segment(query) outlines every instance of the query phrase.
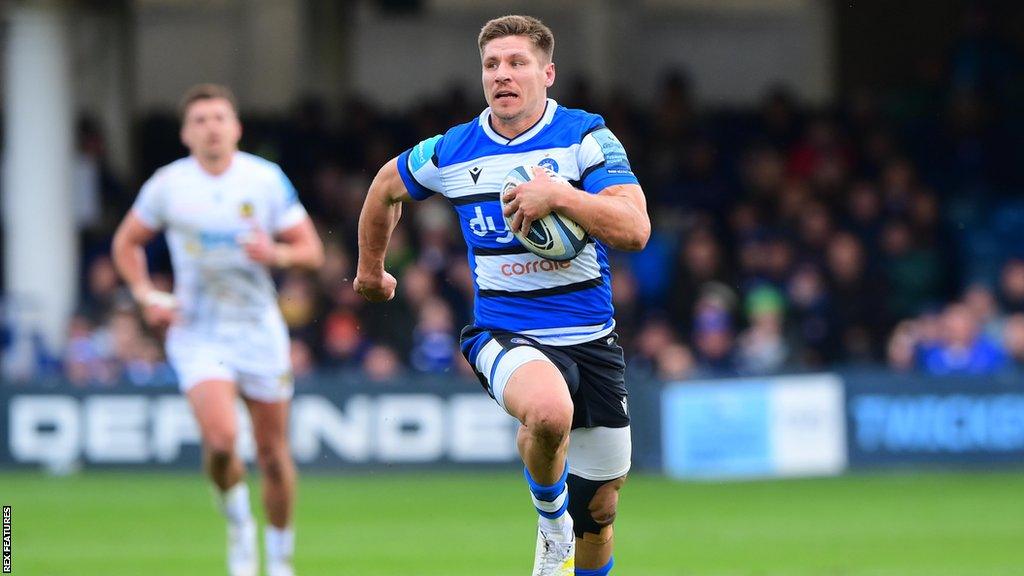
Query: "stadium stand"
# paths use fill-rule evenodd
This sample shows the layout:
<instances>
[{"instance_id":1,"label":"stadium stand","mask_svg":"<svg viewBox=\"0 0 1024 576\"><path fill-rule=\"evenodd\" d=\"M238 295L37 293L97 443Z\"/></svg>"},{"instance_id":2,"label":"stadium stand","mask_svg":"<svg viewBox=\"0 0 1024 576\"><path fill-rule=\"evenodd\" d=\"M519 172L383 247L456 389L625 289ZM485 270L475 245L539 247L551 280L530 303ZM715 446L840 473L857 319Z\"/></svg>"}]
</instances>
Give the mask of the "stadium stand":
<instances>
[{"instance_id":1,"label":"stadium stand","mask_svg":"<svg viewBox=\"0 0 1024 576\"><path fill-rule=\"evenodd\" d=\"M751 110L698 108L685 73L667 71L654 105L642 106L624 91L595 95L584 78L575 79L560 102L599 111L631 152L631 162L647 193L656 229L645 252L614 256L616 317L632 370L671 379L711 375L757 375L840 366L887 366L894 371L986 374L1024 368L1024 203L1020 200L1022 148L1022 108L1007 105L1007 95L1023 91L1020 55L984 44L958 46L948 59L945 76L927 77L885 94L856 89L833 108L811 110L780 85ZM443 97L395 115L357 98L334 115L313 97L299 104L289 118L248 118L244 147L279 162L294 182L327 244L327 264L316 276L291 271L279 278L280 303L293 337L293 361L298 376L329 369L363 370L369 379L383 382L405 371L425 373L469 372L455 348L457 330L470 320L472 283L457 225L443 205L422 207L404 220L394 238L387 266L399 279L399 298L385 306L369 307L351 290L359 209L374 168L410 144L474 115L476 106L466 94L454 88ZM145 332L106 255L113 225L130 204L134 187L116 181L105 167L103 140L95 122L82 118L79 139L79 189L83 271L80 305L68 328L69 344L64 351L33 350L31 367L13 380L60 372L78 387L166 385L174 379L155 336ZM155 113L139 121L139 175L180 156L173 117ZM148 255L159 271L169 270L166 248L157 243ZM8 324L4 331L5 355L19 340ZM166 272L157 281L170 286Z\"/></svg>"}]
</instances>

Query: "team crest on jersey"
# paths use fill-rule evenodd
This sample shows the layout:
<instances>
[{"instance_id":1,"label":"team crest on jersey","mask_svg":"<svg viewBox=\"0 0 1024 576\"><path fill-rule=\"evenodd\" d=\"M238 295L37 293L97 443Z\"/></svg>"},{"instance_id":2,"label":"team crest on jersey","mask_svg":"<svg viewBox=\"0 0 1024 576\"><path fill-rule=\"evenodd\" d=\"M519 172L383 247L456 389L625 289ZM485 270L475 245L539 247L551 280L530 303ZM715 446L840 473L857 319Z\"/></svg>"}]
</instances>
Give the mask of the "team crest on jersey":
<instances>
[{"instance_id":1,"label":"team crest on jersey","mask_svg":"<svg viewBox=\"0 0 1024 576\"><path fill-rule=\"evenodd\" d=\"M243 201L239 207L239 213L242 218L250 218L254 216L255 211L254 204L250 201Z\"/></svg>"},{"instance_id":2,"label":"team crest on jersey","mask_svg":"<svg viewBox=\"0 0 1024 576\"><path fill-rule=\"evenodd\" d=\"M547 157L538 162L539 166L547 168L556 173L559 171L559 165L553 158Z\"/></svg>"}]
</instances>

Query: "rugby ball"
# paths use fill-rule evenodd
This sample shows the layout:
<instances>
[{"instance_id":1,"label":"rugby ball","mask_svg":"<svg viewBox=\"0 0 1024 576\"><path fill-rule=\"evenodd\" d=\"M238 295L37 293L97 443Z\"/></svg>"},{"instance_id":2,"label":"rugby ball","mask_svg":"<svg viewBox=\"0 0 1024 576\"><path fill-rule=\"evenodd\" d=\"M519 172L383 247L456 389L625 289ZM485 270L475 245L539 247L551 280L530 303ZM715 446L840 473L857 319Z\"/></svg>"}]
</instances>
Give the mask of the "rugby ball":
<instances>
[{"instance_id":1,"label":"rugby ball","mask_svg":"<svg viewBox=\"0 0 1024 576\"><path fill-rule=\"evenodd\" d=\"M589 242L589 235L581 226L571 219L554 211L543 218L533 222L529 231L524 235L517 231L513 235L531 252L546 259L557 261L565 261L573 259L581 253ZM528 165L517 167L510 171L503 181L501 192L501 203L505 204L506 194L516 187L533 179L535 166ZM567 186L572 186L567 180L547 167L542 167L551 179ZM511 228L511 217L505 215L504 219L507 228Z\"/></svg>"}]
</instances>

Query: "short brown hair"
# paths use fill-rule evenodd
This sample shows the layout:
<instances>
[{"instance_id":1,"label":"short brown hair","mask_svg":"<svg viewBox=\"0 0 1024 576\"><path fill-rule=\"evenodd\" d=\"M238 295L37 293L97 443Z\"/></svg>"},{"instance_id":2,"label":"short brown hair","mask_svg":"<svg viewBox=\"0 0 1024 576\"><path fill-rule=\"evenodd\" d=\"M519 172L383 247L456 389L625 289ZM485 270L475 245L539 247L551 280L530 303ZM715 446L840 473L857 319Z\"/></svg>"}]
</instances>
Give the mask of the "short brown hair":
<instances>
[{"instance_id":1,"label":"short brown hair","mask_svg":"<svg viewBox=\"0 0 1024 576\"><path fill-rule=\"evenodd\" d=\"M540 20L531 16L515 15L509 15L490 20L483 27L478 38L478 46L482 55L485 45L495 39L510 36L526 36L534 46L542 52L550 63L553 55L554 43L553 32Z\"/></svg>"},{"instance_id":2,"label":"short brown hair","mask_svg":"<svg viewBox=\"0 0 1024 576\"><path fill-rule=\"evenodd\" d=\"M238 107L236 98L232 91L226 86L212 83L204 83L193 86L186 91L180 100L178 109L180 120L184 123L189 107L196 101L211 99L223 99L229 102L237 116Z\"/></svg>"}]
</instances>

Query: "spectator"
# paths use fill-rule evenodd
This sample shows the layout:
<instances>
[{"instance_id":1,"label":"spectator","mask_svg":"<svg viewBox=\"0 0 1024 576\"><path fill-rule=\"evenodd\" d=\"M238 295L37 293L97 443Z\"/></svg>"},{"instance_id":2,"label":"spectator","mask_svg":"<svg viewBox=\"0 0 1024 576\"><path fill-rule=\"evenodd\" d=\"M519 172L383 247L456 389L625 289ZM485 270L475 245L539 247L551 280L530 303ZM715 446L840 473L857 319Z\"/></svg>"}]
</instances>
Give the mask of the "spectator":
<instances>
[{"instance_id":1,"label":"spectator","mask_svg":"<svg viewBox=\"0 0 1024 576\"><path fill-rule=\"evenodd\" d=\"M713 303L699 306L695 322L694 339L697 356L698 367L701 372L708 375L720 375L725 376L738 374L738 363L736 355L734 333L731 320L727 311L724 307Z\"/></svg>"},{"instance_id":2,"label":"spectator","mask_svg":"<svg viewBox=\"0 0 1024 576\"><path fill-rule=\"evenodd\" d=\"M827 290L825 280L818 267L812 264L807 264L799 267L790 280L787 289L787 296L790 303L790 325L793 336L794 356L799 365L811 368L823 367L827 361L835 361L838 356L835 327L834 305L831 297Z\"/></svg>"},{"instance_id":3,"label":"spectator","mask_svg":"<svg viewBox=\"0 0 1024 576\"><path fill-rule=\"evenodd\" d=\"M1001 306L1004 311L1008 313L1017 313L1024 312L1024 259L1013 258L1006 262L1002 270L1000 280L1000 294Z\"/></svg>"},{"instance_id":4,"label":"spectator","mask_svg":"<svg viewBox=\"0 0 1024 576\"><path fill-rule=\"evenodd\" d=\"M746 298L746 310L750 326L738 336L738 360L740 372L750 374L770 374L780 371L786 364L789 354L789 349L784 336L784 302L782 296L775 288L765 285L751 291Z\"/></svg>"},{"instance_id":5,"label":"spectator","mask_svg":"<svg viewBox=\"0 0 1024 576\"><path fill-rule=\"evenodd\" d=\"M1024 313L1017 313L1008 317L1004 325L1003 338L1003 345L1010 359L1018 369L1024 369Z\"/></svg>"},{"instance_id":6,"label":"spectator","mask_svg":"<svg viewBox=\"0 0 1024 576\"><path fill-rule=\"evenodd\" d=\"M832 302L831 334L826 359L830 361L851 362L862 362L881 358L881 345L888 322L885 305L886 291L884 281L872 275L867 268L866 255L862 245L854 235L843 231L834 235L829 243L826 256L827 262L830 298Z\"/></svg>"},{"instance_id":7,"label":"spectator","mask_svg":"<svg viewBox=\"0 0 1024 576\"><path fill-rule=\"evenodd\" d=\"M419 311L419 320L413 332L413 347L410 358L410 364L417 371L427 373L440 373L449 371L453 364L457 346L451 310L445 302L435 297L424 302Z\"/></svg>"},{"instance_id":8,"label":"spectator","mask_svg":"<svg viewBox=\"0 0 1024 576\"><path fill-rule=\"evenodd\" d=\"M138 386L155 386L162 387L171 386L176 383L176 377L172 368L165 360L161 345L154 338L144 337L134 342L130 349L129 356L124 362L123 378L131 384Z\"/></svg>"},{"instance_id":9,"label":"spectator","mask_svg":"<svg viewBox=\"0 0 1024 576\"><path fill-rule=\"evenodd\" d=\"M657 367L656 375L659 379L666 382L684 380L689 378L695 373L696 365L693 355L689 348L679 343L672 343L658 351L656 363Z\"/></svg>"},{"instance_id":10,"label":"spectator","mask_svg":"<svg viewBox=\"0 0 1024 576\"><path fill-rule=\"evenodd\" d=\"M105 355L103 347L94 331L92 323L88 317L79 314L72 317L69 326L67 343L64 356L64 375L71 384L78 387L111 386L116 382L115 368Z\"/></svg>"},{"instance_id":11,"label":"spectator","mask_svg":"<svg viewBox=\"0 0 1024 576\"><path fill-rule=\"evenodd\" d=\"M362 368L368 379L372 382L377 383L381 383L395 380L401 373L402 366L398 356L394 350L388 346L384 345L376 345L369 348L363 359Z\"/></svg>"},{"instance_id":12,"label":"spectator","mask_svg":"<svg viewBox=\"0 0 1024 576\"><path fill-rule=\"evenodd\" d=\"M658 359L661 351L677 342L676 336L669 323L662 318L652 318L645 323L637 335L633 348L635 353L629 360L628 364L630 369L639 374L647 376L655 374L658 369Z\"/></svg>"},{"instance_id":13,"label":"spectator","mask_svg":"<svg viewBox=\"0 0 1024 576\"><path fill-rule=\"evenodd\" d=\"M668 304L670 316L673 324L689 332L691 328L694 310L701 291L710 283L717 282L726 285L733 285L733 278L721 245L708 228L697 228L689 234L679 253L675 276L672 282L670 291L671 297Z\"/></svg>"},{"instance_id":14,"label":"spectator","mask_svg":"<svg viewBox=\"0 0 1024 576\"><path fill-rule=\"evenodd\" d=\"M1001 341L1004 329L1004 322L1001 317L995 295L989 287L981 283L974 283L968 287L964 294L963 299L964 304L970 309L980 326L981 334L990 340L996 342Z\"/></svg>"},{"instance_id":15,"label":"spectator","mask_svg":"<svg viewBox=\"0 0 1024 576\"><path fill-rule=\"evenodd\" d=\"M917 351L917 338L913 321L907 320L898 324L889 339L887 347L887 363L890 369L902 373L910 372L915 368Z\"/></svg>"},{"instance_id":16,"label":"spectator","mask_svg":"<svg viewBox=\"0 0 1024 576\"><path fill-rule=\"evenodd\" d=\"M304 271L292 270L286 273L278 292L278 303L287 327L292 334L305 334L311 330L312 325L318 314L316 296L314 284Z\"/></svg>"},{"instance_id":17,"label":"spectator","mask_svg":"<svg viewBox=\"0 0 1024 576\"><path fill-rule=\"evenodd\" d=\"M314 370L314 357L311 347L304 341L298 338L292 337L290 345L290 357L293 376L298 382L310 376Z\"/></svg>"},{"instance_id":18,"label":"spectator","mask_svg":"<svg viewBox=\"0 0 1024 576\"><path fill-rule=\"evenodd\" d=\"M952 304L946 308L942 316L943 333L937 344L925 350L921 359L923 367L927 373L935 375L960 374L987 375L997 373L1007 365L1007 356L1003 349L980 333L977 319L965 304Z\"/></svg>"},{"instance_id":19,"label":"spectator","mask_svg":"<svg viewBox=\"0 0 1024 576\"><path fill-rule=\"evenodd\" d=\"M941 267L939 255L932 247L918 245L910 227L904 220L891 220L884 226L882 247L888 293L887 306L888 312L897 318L910 317L920 312L924 306L937 304L941 299Z\"/></svg>"},{"instance_id":20,"label":"spectator","mask_svg":"<svg viewBox=\"0 0 1024 576\"><path fill-rule=\"evenodd\" d=\"M86 288L79 307L82 313L89 317L95 323L101 322L110 316L119 300L123 303L131 304L130 296L126 293L121 285L112 261L109 256L104 255L95 257L88 265L86 276Z\"/></svg>"},{"instance_id":21,"label":"spectator","mask_svg":"<svg viewBox=\"0 0 1024 576\"><path fill-rule=\"evenodd\" d=\"M359 367L368 345L360 331L358 319L351 312L339 309L332 312L326 319L323 343L323 362L327 367L336 368L354 368Z\"/></svg>"}]
</instances>

